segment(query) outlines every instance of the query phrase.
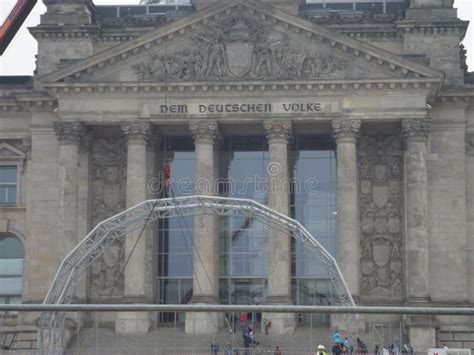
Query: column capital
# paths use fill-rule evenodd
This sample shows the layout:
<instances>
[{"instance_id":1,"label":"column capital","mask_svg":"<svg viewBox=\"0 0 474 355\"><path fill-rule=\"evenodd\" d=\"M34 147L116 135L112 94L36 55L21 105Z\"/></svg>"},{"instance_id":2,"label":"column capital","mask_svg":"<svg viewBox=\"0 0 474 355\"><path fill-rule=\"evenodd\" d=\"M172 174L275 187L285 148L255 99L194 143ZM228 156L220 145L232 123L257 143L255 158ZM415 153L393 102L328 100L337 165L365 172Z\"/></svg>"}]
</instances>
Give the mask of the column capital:
<instances>
[{"instance_id":1,"label":"column capital","mask_svg":"<svg viewBox=\"0 0 474 355\"><path fill-rule=\"evenodd\" d=\"M412 140L416 140L426 142L429 136L431 128L431 121L425 118L421 119L415 118L402 119L402 135L405 141Z\"/></svg>"},{"instance_id":2,"label":"column capital","mask_svg":"<svg viewBox=\"0 0 474 355\"><path fill-rule=\"evenodd\" d=\"M337 144L343 140L352 141L355 143L360 133L361 121L360 119L342 118L336 118L331 121L331 124L334 137Z\"/></svg>"},{"instance_id":3,"label":"column capital","mask_svg":"<svg viewBox=\"0 0 474 355\"><path fill-rule=\"evenodd\" d=\"M466 155L469 156L474 156L474 133L466 133L465 143L466 145Z\"/></svg>"},{"instance_id":4,"label":"column capital","mask_svg":"<svg viewBox=\"0 0 474 355\"><path fill-rule=\"evenodd\" d=\"M264 121L263 126L266 133L267 139L269 144L274 143L288 143L292 136L292 122L289 120L271 120L269 121Z\"/></svg>"},{"instance_id":5,"label":"column capital","mask_svg":"<svg viewBox=\"0 0 474 355\"><path fill-rule=\"evenodd\" d=\"M130 144L130 142L146 144L147 143L152 130L151 124L148 122L142 121L134 121L130 122L123 122L121 125L122 130Z\"/></svg>"},{"instance_id":6,"label":"column capital","mask_svg":"<svg viewBox=\"0 0 474 355\"><path fill-rule=\"evenodd\" d=\"M52 123L57 137L60 144L74 144L78 145L81 139L84 135L86 131L85 125L80 122L67 122L57 121Z\"/></svg>"},{"instance_id":7,"label":"column capital","mask_svg":"<svg viewBox=\"0 0 474 355\"><path fill-rule=\"evenodd\" d=\"M189 122L189 129L192 136L195 144L198 143L202 143L215 144L219 142L221 138L221 136L218 123L215 121L197 120L199 121L193 121Z\"/></svg>"}]
</instances>

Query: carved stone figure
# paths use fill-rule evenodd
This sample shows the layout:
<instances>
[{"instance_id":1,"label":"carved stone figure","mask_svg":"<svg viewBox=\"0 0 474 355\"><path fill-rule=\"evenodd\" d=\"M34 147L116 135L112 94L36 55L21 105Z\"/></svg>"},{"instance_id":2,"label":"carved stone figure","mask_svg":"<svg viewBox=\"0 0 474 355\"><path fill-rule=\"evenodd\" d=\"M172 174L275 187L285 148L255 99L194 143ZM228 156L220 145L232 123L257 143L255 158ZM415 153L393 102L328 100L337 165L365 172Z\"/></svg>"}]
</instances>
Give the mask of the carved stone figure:
<instances>
[{"instance_id":1,"label":"carved stone figure","mask_svg":"<svg viewBox=\"0 0 474 355\"><path fill-rule=\"evenodd\" d=\"M191 43L184 49L162 56L153 54L148 61L133 65L139 80L198 80L202 79L227 80L237 80L257 78L263 80L304 78L311 79L323 77L338 77L344 74L345 62L335 57L318 52L311 53L304 49L296 48L287 35L278 32L252 17L239 14L222 20L210 29L196 35L191 39Z\"/></svg>"},{"instance_id":2,"label":"carved stone figure","mask_svg":"<svg viewBox=\"0 0 474 355\"><path fill-rule=\"evenodd\" d=\"M402 260L401 215L401 177L402 146L399 136L365 136L360 139L358 151L361 192L360 205L361 217L361 297L373 299L387 298L398 300L403 296Z\"/></svg>"},{"instance_id":3,"label":"carved stone figure","mask_svg":"<svg viewBox=\"0 0 474 355\"><path fill-rule=\"evenodd\" d=\"M92 145L91 161L92 165L92 222L94 226L103 220L116 214L125 208L126 160L126 144L120 140L108 140L101 138L94 141ZM89 277L89 294L91 298L103 298L122 297L123 293L123 285L124 241L117 241L110 247L106 249L104 253L91 267Z\"/></svg>"}]
</instances>

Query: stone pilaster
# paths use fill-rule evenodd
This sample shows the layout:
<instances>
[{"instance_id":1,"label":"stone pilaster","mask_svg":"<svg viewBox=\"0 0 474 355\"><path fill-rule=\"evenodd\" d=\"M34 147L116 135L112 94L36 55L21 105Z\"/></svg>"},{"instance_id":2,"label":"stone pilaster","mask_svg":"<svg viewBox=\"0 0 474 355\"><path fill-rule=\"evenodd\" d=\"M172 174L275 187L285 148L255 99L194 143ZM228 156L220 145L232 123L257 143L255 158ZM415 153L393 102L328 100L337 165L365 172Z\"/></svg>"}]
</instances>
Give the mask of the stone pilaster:
<instances>
[{"instance_id":1,"label":"stone pilaster","mask_svg":"<svg viewBox=\"0 0 474 355\"><path fill-rule=\"evenodd\" d=\"M470 302L474 304L474 133L467 133L466 136L466 215L467 227L468 263L467 268L468 272L469 288L468 290Z\"/></svg>"},{"instance_id":2,"label":"stone pilaster","mask_svg":"<svg viewBox=\"0 0 474 355\"><path fill-rule=\"evenodd\" d=\"M407 302L423 302L429 300L429 251L428 222L427 207L428 203L427 190L427 164L426 160L427 142L430 131L430 121L426 119L406 119L402 121L402 133L404 137L406 145L405 159L406 229L406 262Z\"/></svg>"},{"instance_id":3,"label":"stone pilaster","mask_svg":"<svg viewBox=\"0 0 474 355\"><path fill-rule=\"evenodd\" d=\"M336 225L337 261L341 271L350 291L354 298L358 298L360 291L359 281L360 243L358 185L356 145L361 125L361 121L356 119L342 118L332 120L332 127L333 133L337 146L337 171L336 204L337 214Z\"/></svg>"},{"instance_id":4,"label":"stone pilaster","mask_svg":"<svg viewBox=\"0 0 474 355\"><path fill-rule=\"evenodd\" d=\"M147 122L128 122L122 124L122 128L127 140L127 171L126 194L126 208L129 208L147 199L147 146L149 137L151 130L151 125ZM124 297L126 302L146 302L147 287L146 268L146 237L144 236L137 242L140 235L140 229L127 234L125 242L125 256L129 259L124 272ZM150 324L147 313L141 312L134 313L118 313L116 323L116 332L124 334L133 333L131 334L147 333L149 329Z\"/></svg>"},{"instance_id":5,"label":"stone pilaster","mask_svg":"<svg viewBox=\"0 0 474 355\"><path fill-rule=\"evenodd\" d=\"M292 122L287 120L277 121L264 121L264 127L267 137L269 148L269 163L267 168L268 184L267 190L269 207L285 215L290 215L290 208L289 204L290 200L289 189L290 185L288 159L288 144L292 134ZM268 250L267 254L268 276L268 284L267 303L272 304L291 304L291 237L286 233L269 227L268 234ZM295 326L295 316L292 314L269 314L264 317L272 321L272 325L270 329L271 333L276 335L281 334L293 333Z\"/></svg>"},{"instance_id":6,"label":"stone pilaster","mask_svg":"<svg viewBox=\"0 0 474 355\"><path fill-rule=\"evenodd\" d=\"M75 245L77 241L77 223L78 201L78 178L79 148L80 142L85 132L85 128L83 124L78 122L53 122L54 128L59 142L58 179L59 192L58 211L58 235L64 244L58 256L62 259Z\"/></svg>"},{"instance_id":7,"label":"stone pilaster","mask_svg":"<svg viewBox=\"0 0 474 355\"><path fill-rule=\"evenodd\" d=\"M191 302L198 304L215 304L219 302L219 273L218 269L219 255L219 248L217 216L205 215L202 211L196 210L194 218L193 251L193 296ZM211 196L215 194L216 169L215 146L220 140L220 134L217 122L213 121L194 121L189 123L189 129L195 143L195 180L194 195L200 195ZM218 331L222 317L216 314L195 313L190 312L186 313L185 331L188 334L212 334Z\"/></svg>"},{"instance_id":8,"label":"stone pilaster","mask_svg":"<svg viewBox=\"0 0 474 355\"><path fill-rule=\"evenodd\" d=\"M82 138L79 146L78 165L78 196L77 219L77 223L76 244L78 244L88 233L90 229L90 211L91 213L90 204L90 180L91 169L90 168L91 154L90 150L93 139L93 132L90 130L86 130ZM87 277L83 277L80 281L79 285L76 291L76 296L79 300L84 302L87 296Z\"/></svg>"}]
</instances>

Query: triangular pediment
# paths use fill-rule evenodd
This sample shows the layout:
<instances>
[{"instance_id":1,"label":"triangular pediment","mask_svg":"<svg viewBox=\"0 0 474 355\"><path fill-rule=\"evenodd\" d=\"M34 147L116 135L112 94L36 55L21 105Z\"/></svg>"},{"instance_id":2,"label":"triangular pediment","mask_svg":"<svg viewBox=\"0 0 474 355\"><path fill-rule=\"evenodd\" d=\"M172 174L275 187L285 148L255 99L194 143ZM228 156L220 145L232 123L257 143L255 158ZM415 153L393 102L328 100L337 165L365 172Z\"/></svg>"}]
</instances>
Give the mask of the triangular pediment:
<instances>
[{"instance_id":1,"label":"triangular pediment","mask_svg":"<svg viewBox=\"0 0 474 355\"><path fill-rule=\"evenodd\" d=\"M174 83L178 82L279 81L401 79L433 79L442 80L443 74L430 68L411 62L384 50L330 31L315 24L254 1L238 0L230 4L221 4L210 7L191 16L130 41L104 51L40 78L43 83L76 83L145 82Z\"/></svg>"},{"instance_id":2,"label":"triangular pediment","mask_svg":"<svg viewBox=\"0 0 474 355\"><path fill-rule=\"evenodd\" d=\"M0 160L7 160L16 161L20 160L25 159L26 155L20 150L9 144L5 142L1 142L3 143L0 143Z\"/></svg>"}]
</instances>

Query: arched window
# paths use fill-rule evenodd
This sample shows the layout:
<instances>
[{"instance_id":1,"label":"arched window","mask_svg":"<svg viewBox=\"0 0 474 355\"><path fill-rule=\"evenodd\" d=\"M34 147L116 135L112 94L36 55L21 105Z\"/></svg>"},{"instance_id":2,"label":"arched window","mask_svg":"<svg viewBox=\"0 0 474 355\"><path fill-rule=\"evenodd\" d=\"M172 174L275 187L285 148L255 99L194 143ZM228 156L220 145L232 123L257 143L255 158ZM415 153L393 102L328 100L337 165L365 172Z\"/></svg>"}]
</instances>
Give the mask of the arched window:
<instances>
[{"instance_id":1,"label":"arched window","mask_svg":"<svg viewBox=\"0 0 474 355\"><path fill-rule=\"evenodd\" d=\"M23 261L24 253L22 244L19 239L8 233L0 233L0 304L20 304L22 301L22 289L23 267Z\"/></svg>"}]
</instances>

